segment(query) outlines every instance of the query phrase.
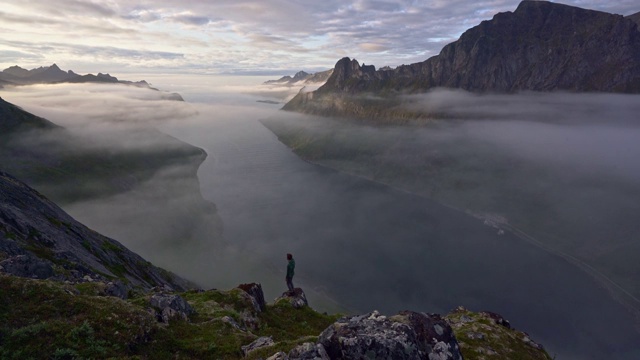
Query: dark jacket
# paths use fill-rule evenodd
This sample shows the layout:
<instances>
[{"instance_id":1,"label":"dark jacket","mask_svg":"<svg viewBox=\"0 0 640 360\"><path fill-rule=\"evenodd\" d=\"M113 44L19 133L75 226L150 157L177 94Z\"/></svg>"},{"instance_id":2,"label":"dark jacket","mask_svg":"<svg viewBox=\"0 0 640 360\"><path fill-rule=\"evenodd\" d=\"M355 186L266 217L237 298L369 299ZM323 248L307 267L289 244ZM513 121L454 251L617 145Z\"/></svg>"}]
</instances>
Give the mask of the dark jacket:
<instances>
[{"instance_id":1,"label":"dark jacket","mask_svg":"<svg viewBox=\"0 0 640 360\"><path fill-rule=\"evenodd\" d=\"M292 278L294 275L295 264L295 260L294 259L290 259L287 266L287 273L286 277L288 278Z\"/></svg>"}]
</instances>

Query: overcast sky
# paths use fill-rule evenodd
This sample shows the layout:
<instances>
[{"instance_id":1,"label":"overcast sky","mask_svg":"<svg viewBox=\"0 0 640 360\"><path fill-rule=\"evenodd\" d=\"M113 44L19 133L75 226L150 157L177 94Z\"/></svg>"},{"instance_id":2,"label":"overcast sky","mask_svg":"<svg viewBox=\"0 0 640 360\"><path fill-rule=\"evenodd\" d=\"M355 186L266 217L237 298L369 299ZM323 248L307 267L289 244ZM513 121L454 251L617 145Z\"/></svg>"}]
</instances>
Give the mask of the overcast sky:
<instances>
[{"instance_id":1,"label":"overcast sky","mask_svg":"<svg viewBox=\"0 0 640 360\"><path fill-rule=\"evenodd\" d=\"M516 10L519 0L360 0L354 1L332 0L32 0L0 0L0 65L2 69L15 64L28 68L56 63L65 70L71 69L81 73L101 71L115 73L141 72L252 73L277 74L300 70L312 71L331 68L339 58L347 56L378 66L407 64L424 60L438 53L444 45L457 39L462 32L499 12ZM565 0L567 4L625 15L640 11L638 0Z\"/></svg>"}]
</instances>

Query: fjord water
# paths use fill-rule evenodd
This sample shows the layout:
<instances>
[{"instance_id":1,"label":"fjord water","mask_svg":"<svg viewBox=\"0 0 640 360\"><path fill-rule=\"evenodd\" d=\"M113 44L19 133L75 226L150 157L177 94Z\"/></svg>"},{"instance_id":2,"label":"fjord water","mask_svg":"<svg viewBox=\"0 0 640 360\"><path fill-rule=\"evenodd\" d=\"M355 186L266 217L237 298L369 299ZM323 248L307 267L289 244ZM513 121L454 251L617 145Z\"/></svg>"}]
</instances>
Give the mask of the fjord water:
<instances>
[{"instance_id":1,"label":"fjord water","mask_svg":"<svg viewBox=\"0 0 640 360\"><path fill-rule=\"evenodd\" d=\"M264 78L195 77L177 82L159 76L151 79L155 86L180 92L187 102L225 105L219 112L206 114L210 121L178 122L163 126L162 130L185 141L205 149L210 156L198 172L204 198L216 203L224 224L226 240L240 248L259 255L268 265L285 268L285 253L292 252L298 262L294 284L323 292L351 311L364 312L376 309L388 314L405 309L420 311L446 313L460 305L475 311L489 310L503 314L516 328L526 331L560 359L640 359L640 338L633 315L620 305L592 278L560 257L548 253L509 233L498 234L497 230L466 214L414 195L308 163L298 158L259 122L262 117L279 116L278 105L256 102L265 98L266 94L228 93L224 88L260 83ZM281 289L265 289L268 298L285 289L283 278ZM258 278L246 281L262 281Z\"/></svg>"}]
</instances>

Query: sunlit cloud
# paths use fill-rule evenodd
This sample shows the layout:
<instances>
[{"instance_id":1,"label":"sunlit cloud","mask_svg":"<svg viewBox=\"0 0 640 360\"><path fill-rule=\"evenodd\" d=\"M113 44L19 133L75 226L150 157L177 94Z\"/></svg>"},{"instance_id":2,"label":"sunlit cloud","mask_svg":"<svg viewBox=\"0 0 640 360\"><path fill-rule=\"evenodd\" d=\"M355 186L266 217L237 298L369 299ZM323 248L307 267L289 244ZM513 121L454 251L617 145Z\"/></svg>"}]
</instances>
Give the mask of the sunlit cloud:
<instances>
[{"instance_id":1,"label":"sunlit cloud","mask_svg":"<svg viewBox=\"0 0 640 360\"><path fill-rule=\"evenodd\" d=\"M435 0L419 2L403 0L360 0L349 3L334 0L293 2L282 0L260 1L251 0L206 2L191 0L178 2L166 0L110 1L64 0L56 2L37 0L14 2L0 1L0 22L4 41L14 41L13 45L0 44L0 52L14 55L0 62L0 67L14 65L18 60L25 67L58 63L80 72L115 71L121 68L129 69L157 67L159 71L180 71L229 72L237 69L239 63L250 64L250 71L315 70L330 69L341 56L354 57L379 66L418 62L437 54L446 43L453 41L464 31L499 12L515 10L520 0L484 0L473 2L458 0ZM591 0L568 0L567 4L627 15L640 11L636 1L626 0L611 2ZM138 54L149 54L151 59L111 57L102 48L118 48ZM21 56L16 55L31 53L27 48L46 47L53 43L65 43L68 47L59 47L59 51ZM158 63L157 53L179 53L184 55L174 61ZM66 50L77 49L83 44L85 54L78 59L78 53Z\"/></svg>"}]
</instances>

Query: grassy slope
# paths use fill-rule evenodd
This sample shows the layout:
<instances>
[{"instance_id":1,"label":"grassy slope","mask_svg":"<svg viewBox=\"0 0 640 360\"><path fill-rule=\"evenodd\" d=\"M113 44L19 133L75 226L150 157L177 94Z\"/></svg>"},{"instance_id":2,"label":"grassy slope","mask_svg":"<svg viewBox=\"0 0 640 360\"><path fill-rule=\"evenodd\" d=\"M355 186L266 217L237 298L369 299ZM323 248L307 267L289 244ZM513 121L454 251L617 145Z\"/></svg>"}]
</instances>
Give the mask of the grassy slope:
<instances>
[{"instance_id":1,"label":"grassy slope","mask_svg":"<svg viewBox=\"0 0 640 360\"><path fill-rule=\"evenodd\" d=\"M227 291L186 292L181 294L198 312L188 321L173 321L167 326L159 325L153 316L147 312L147 300L145 296L126 301L117 298L96 296L95 291L99 284L66 285L54 282L25 279L0 274L0 359L79 358L131 358L174 359L177 355L187 358L213 358L236 359L243 358L240 347L250 343L260 336L272 336L277 344L266 351L270 355L280 350L287 351L306 341L314 341L319 333L336 320L338 316L323 315L309 308L296 309L285 303L269 305L267 311L257 316L259 326L250 331L242 331L221 320L224 316L229 316L239 323L253 315L251 305L238 289ZM256 352L251 358L258 358L262 352Z\"/></svg>"},{"instance_id":2,"label":"grassy slope","mask_svg":"<svg viewBox=\"0 0 640 360\"><path fill-rule=\"evenodd\" d=\"M261 336L271 336L276 345L250 353L248 359L265 358L279 351L287 352L299 344L316 341L319 334L341 316L321 314L308 307L296 310L287 301L268 305L265 312L256 314L250 301L241 289L233 289L228 291L212 290L202 292L190 291L181 294L197 312L188 321L176 320L167 325L160 325L148 311L148 295L125 301L112 297L97 296L99 284L84 284L72 285L0 275L0 359L38 359L43 358L62 359L101 358L136 359L140 358L159 359L192 358L239 359L244 358L240 348ZM452 313L449 317L457 322L463 314L474 321L452 326L460 341L465 359L480 359L483 355L476 350L481 347L500 352L491 359L550 359L545 352L528 347L521 341L524 334L492 323L481 315L466 311ZM487 334L486 340L469 341L467 334L470 330ZM224 321L223 317L229 317L248 330L241 330Z\"/></svg>"}]
</instances>

